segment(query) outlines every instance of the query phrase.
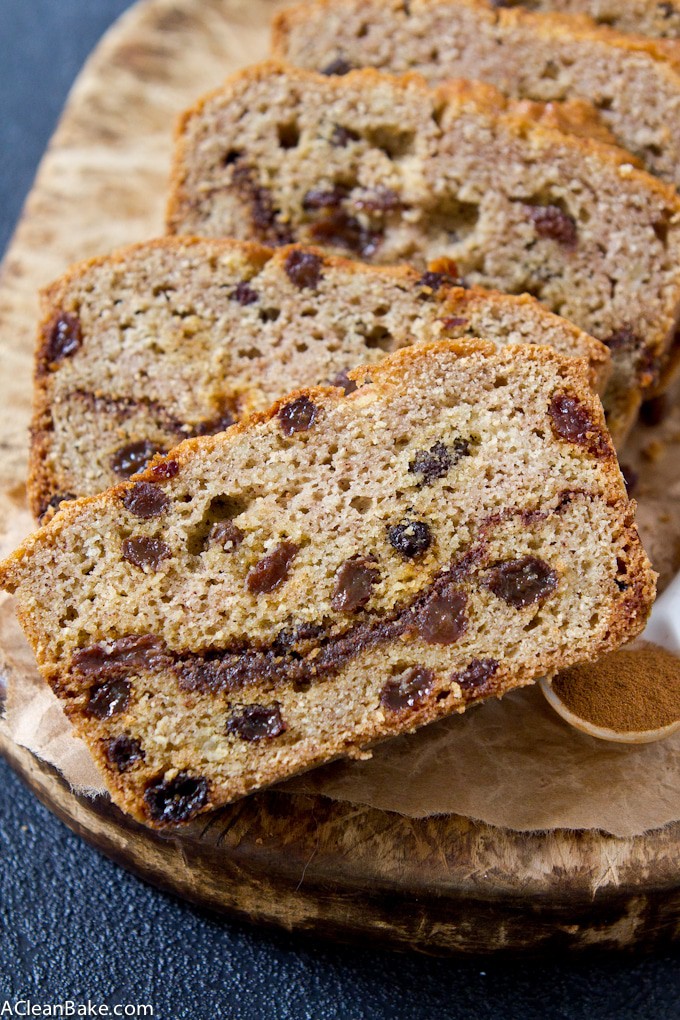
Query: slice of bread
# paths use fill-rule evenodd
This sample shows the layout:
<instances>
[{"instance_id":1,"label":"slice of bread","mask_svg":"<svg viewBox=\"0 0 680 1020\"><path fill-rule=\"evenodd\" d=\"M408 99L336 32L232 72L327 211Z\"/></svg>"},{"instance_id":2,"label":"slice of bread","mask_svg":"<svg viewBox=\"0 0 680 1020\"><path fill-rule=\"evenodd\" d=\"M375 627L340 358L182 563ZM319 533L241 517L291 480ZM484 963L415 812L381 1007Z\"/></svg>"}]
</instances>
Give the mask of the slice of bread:
<instances>
[{"instance_id":1,"label":"slice of bread","mask_svg":"<svg viewBox=\"0 0 680 1020\"><path fill-rule=\"evenodd\" d=\"M360 388L347 396L338 388L302 390L219 435L186 440L167 458L157 458L137 480L65 506L0 567L0 585L16 595L19 618L36 653L38 666L101 767L115 802L153 826L175 823L337 756L361 755L367 746L607 651L639 633L654 597L654 576L641 546L602 411L582 363L543 347L443 341L404 349L350 375Z\"/></svg>"},{"instance_id":2,"label":"slice of bread","mask_svg":"<svg viewBox=\"0 0 680 1020\"><path fill-rule=\"evenodd\" d=\"M349 369L419 340L483 335L497 343L547 343L565 355L587 359L595 385L604 387L611 361L606 347L527 296L516 297L454 286L455 266L441 266L449 272L419 272L410 268L379 268L327 256L311 248L291 247L274 251L255 244L216 240L164 239L130 247L72 268L43 294L43 319L38 336L29 495L33 512L39 517L63 499L94 494L141 470L156 453L167 451L189 435L218 432L246 412L267 409L274 400L299 387L332 383ZM76 339L59 351L69 332Z\"/></svg>"},{"instance_id":3,"label":"slice of bread","mask_svg":"<svg viewBox=\"0 0 680 1020\"><path fill-rule=\"evenodd\" d=\"M514 293L526 291L612 348L614 371L605 399L611 427L619 440L633 420L642 392L655 384L673 336L680 307L680 200L674 189L634 167L615 149L535 123L520 105L506 100L490 86L459 83L430 90L418 76L399 79L368 69L333 78L269 62L238 74L184 115L179 134L169 218L171 232L281 242L295 240L380 263L411 261L423 267L441 255L454 259L467 283Z\"/></svg>"},{"instance_id":4,"label":"slice of bread","mask_svg":"<svg viewBox=\"0 0 680 1020\"><path fill-rule=\"evenodd\" d=\"M663 44L638 36L625 35L567 15L534 13L520 9L501 9L483 0L319 0L279 13L275 22L273 50L276 57L312 70L341 73L353 67L374 67L397 74L417 70L432 86L456 78L469 78L492 83L510 97L551 102L576 97L591 102L622 147L640 157L647 169L676 186L680 185L680 68Z\"/></svg>"}]
</instances>

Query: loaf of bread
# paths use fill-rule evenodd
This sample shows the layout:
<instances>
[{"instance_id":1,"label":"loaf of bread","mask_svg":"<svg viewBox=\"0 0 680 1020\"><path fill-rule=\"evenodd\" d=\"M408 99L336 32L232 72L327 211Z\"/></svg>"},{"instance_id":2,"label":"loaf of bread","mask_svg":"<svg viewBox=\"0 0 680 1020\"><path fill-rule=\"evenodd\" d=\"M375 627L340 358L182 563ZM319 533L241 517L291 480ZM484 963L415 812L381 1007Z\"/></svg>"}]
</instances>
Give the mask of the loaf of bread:
<instances>
[{"instance_id":1,"label":"loaf of bread","mask_svg":"<svg viewBox=\"0 0 680 1020\"><path fill-rule=\"evenodd\" d=\"M596 385L604 386L611 361L606 347L527 296L517 297L455 286L453 266L441 266L449 272L419 272L408 267L382 268L325 256L312 248L290 247L274 251L255 244L220 240L166 239L131 247L74 267L43 293L43 319L38 336L29 492L32 509L39 518L63 499L94 494L141 470L157 452L166 452L189 435L216 433L247 412L266 409L276 399L299 387L341 382L347 369L375 360L414 341L482 335L497 343L547 343L567 356L586 358Z\"/></svg>"},{"instance_id":2,"label":"loaf of bread","mask_svg":"<svg viewBox=\"0 0 680 1020\"><path fill-rule=\"evenodd\" d=\"M95 757L117 804L155 827L179 822L324 761L359 754L375 743L614 648L641 630L654 595L654 576L642 549L602 412L582 362L562 357L548 347L444 341L411 346L349 375L359 388L347 396L341 388L304 389L218 435L187 440L135 480L64 506L0 567L0 585L16 595L18 613L42 672Z\"/></svg>"},{"instance_id":3,"label":"loaf of bread","mask_svg":"<svg viewBox=\"0 0 680 1020\"><path fill-rule=\"evenodd\" d=\"M680 69L656 40L624 35L571 16L535 13L520 9L500 9L485 0L319 0L280 12L275 21L273 50L276 57L306 68L339 75L354 67L372 66L397 74L418 70L432 86L453 78L479 79L495 85L508 96L549 102L577 96L592 103L622 147L639 156L647 169L676 186L680 185Z\"/></svg>"},{"instance_id":4,"label":"loaf of bread","mask_svg":"<svg viewBox=\"0 0 680 1020\"><path fill-rule=\"evenodd\" d=\"M625 33L638 34L659 39L677 41L680 37L680 3L676 0L501 0L495 6L507 8L520 7L533 11L558 13L588 16L597 24Z\"/></svg>"},{"instance_id":5,"label":"loaf of bread","mask_svg":"<svg viewBox=\"0 0 680 1020\"><path fill-rule=\"evenodd\" d=\"M368 69L333 78L270 62L237 74L184 115L178 141L168 222L171 232L235 237L278 244L297 240L383 264L411 261L423 268L441 255L453 258L467 283L514 293L527 292L611 347L614 369L605 399L610 426L619 438L632 422L643 390L653 385L663 366L680 308L680 200L673 188L632 167L619 152L590 140L578 139L534 122L518 104L505 100L492 86L457 83L431 90L416 76L399 79Z\"/></svg>"}]
</instances>

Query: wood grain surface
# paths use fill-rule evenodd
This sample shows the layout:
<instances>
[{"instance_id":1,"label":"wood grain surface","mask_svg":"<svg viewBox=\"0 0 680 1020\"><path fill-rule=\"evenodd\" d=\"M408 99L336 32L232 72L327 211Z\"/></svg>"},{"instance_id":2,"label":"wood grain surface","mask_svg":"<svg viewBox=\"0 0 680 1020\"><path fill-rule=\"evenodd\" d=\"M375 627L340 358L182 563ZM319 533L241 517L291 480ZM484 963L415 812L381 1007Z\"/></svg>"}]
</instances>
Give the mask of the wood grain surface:
<instances>
[{"instance_id":1,"label":"wood grain surface","mask_svg":"<svg viewBox=\"0 0 680 1020\"><path fill-rule=\"evenodd\" d=\"M196 903L256 921L348 940L362 938L435 953L528 951L538 953L598 947L657 947L680 935L679 824L633 839L620 839L595 832L515 833L452 816L417 820L320 798L271 792L254 796L170 835L151 832L120 813L105 797L91 799L75 796L56 771L10 741L0 723L0 750L46 805L89 842L139 875ZM24 484L31 396L31 367L38 289L60 274L70 262L161 233L173 122L183 108L233 70L266 55L269 17L278 4L264 0L147 0L134 7L107 35L82 72L46 155L0 276L0 552L7 551L30 526Z\"/></svg>"}]
</instances>

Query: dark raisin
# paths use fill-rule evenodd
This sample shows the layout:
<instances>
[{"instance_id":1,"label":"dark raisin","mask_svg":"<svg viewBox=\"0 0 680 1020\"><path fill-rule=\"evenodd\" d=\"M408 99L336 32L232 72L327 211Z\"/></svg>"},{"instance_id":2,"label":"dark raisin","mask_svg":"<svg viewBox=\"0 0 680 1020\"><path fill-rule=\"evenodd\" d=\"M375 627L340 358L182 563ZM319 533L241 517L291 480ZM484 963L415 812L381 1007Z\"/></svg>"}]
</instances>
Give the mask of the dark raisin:
<instances>
[{"instance_id":1,"label":"dark raisin","mask_svg":"<svg viewBox=\"0 0 680 1020\"><path fill-rule=\"evenodd\" d=\"M621 464L620 469L623 476L627 492L630 497L633 494L637 485L639 477L637 472L628 464Z\"/></svg>"},{"instance_id":2,"label":"dark raisin","mask_svg":"<svg viewBox=\"0 0 680 1020\"><path fill-rule=\"evenodd\" d=\"M314 403L305 396L301 396L280 408L277 415L282 432L288 437L295 433L309 430L316 421L318 409Z\"/></svg>"},{"instance_id":3,"label":"dark raisin","mask_svg":"<svg viewBox=\"0 0 680 1020\"><path fill-rule=\"evenodd\" d=\"M184 822L188 820L204 807L208 801L209 785L205 777L195 777L184 771L178 773L174 779L166 781L162 776L149 784L143 796L151 819L164 824Z\"/></svg>"},{"instance_id":4,"label":"dark raisin","mask_svg":"<svg viewBox=\"0 0 680 1020\"><path fill-rule=\"evenodd\" d=\"M388 539L393 548L405 558L413 558L423 553L430 547L432 540L431 530L425 522L414 520L407 520L388 529Z\"/></svg>"},{"instance_id":5,"label":"dark raisin","mask_svg":"<svg viewBox=\"0 0 680 1020\"><path fill-rule=\"evenodd\" d=\"M173 459L166 459L151 467L150 472L153 478L160 481L170 480L178 475L179 471L179 465L177 461Z\"/></svg>"},{"instance_id":6,"label":"dark raisin","mask_svg":"<svg viewBox=\"0 0 680 1020\"><path fill-rule=\"evenodd\" d=\"M131 685L128 680L121 678L110 680L92 688L90 692L86 711L89 715L102 720L125 711L129 702Z\"/></svg>"},{"instance_id":7,"label":"dark raisin","mask_svg":"<svg viewBox=\"0 0 680 1020\"><path fill-rule=\"evenodd\" d=\"M416 619L418 633L426 642L436 644L451 644L458 640L467 629L467 618L465 613L467 602L466 594L449 585L445 589L430 596L418 614Z\"/></svg>"},{"instance_id":8,"label":"dark raisin","mask_svg":"<svg viewBox=\"0 0 680 1020\"><path fill-rule=\"evenodd\" d=\"M81 323L76 315L64 312L57 316L51 325L48 335L45 355L48 363L54 363L71 356L80 348L83 338Z\"/></svg>"},{"instance_id":9,"label":"dark raisin","mask_svg":"<svg viewBox=\"0 0 680 1020\"><path fill-rule=\"evenodd\" d=\"M259 293L251 287L246 281L240 281L228 297L243 306L246 306L255 303L259 300Z\"/></svg>"},{"instance_id":10,"label":"dark raisin","mask_svg":"<svg viewBox=\"0 0 680 1020\"><path fill-rule=\"evenodd\" d=\"M421 667L413 667L405 672L399 680L390 680L383 687L380 696L380 704L392 712L400 712L406 709L417 707L432 690L434 683L434 673L429 669Z\"/></svg>"},{"instance_id":11,"label":"dark raisin","mask_svg":"<svg viewBox=\"0 0 680 1020\"><path fill-rule=\"evenodd\" d=\"M539 236L543 238L554 240L566 248L575 248L577 241L577 227L574 218L555 205L527 207L528 214Z\"/></svg>"},{"instance_id":12,"label":"dark raisin","mask_svg":"<svg viewBox=\"0 0 680 1020\"><path fill-rule=\"evenodd\" d=\"M67 493L65 494L57 494L51 497L47 504L39 515L41 520L45 516L50 509L57 509L61 504L63 502L77 499L76 494Z\"/></svg>"},{"instance_id":13,"label":"dark raisin","mask_svg":"<svg viewBox=\"0 0 680 1020\"><path fill-rule=\"evenodd\" d=\"M241 739L249 741L257 741L276 737L285 732L286 726L281 715L280 704L276 702L270 705L252 704L243 706L229 718L227 725L227 732L238 735Z\"/></svg>"},{"instance_id":14,"label":"dark raisin","mask_svg":"<svg viewBox=\"0 0 680 1020\"><path fill-rule=\"evenodd\" d=\"M442 323L445 330L452 330L461 327L467 327L469 322L468 318L460 317L447 317L442 320Z\"/></svg>"},{"instance_id":15,"label":"dark raisin","mask_svg":"<svg viewBox=\"0 0 680 1020\"><path fill-rule=\"evenodd\" d=\"M310 189L304 196L302 201L303 209L307 210L330 208L336 208L340 206L349 193L346 187L340 185L336 185L330 189Z\"/></svg>"},{"instance_id":16,"label":"dark raisin","mask_svg":"<svg viewBox=\"0 0 680 1020\"><path fill-rule=\"evenodd\" d=\"M345 210L339 209L330 211L318 221L310 225L309 229L312 239L326 246L344 248L366 259L371 258L377 251L384 235L378 230L365 228L358 219L350 215Z\"/></svg>"},{"instance_id":17,"label":"dark raisin","mask_svg":"<svg viewBox=\"0 0 680 1020\"><path fill-rule=\"evenodd\" d=\"M344 393L346 396L356 391L358 387L355 381L348 377L348 369L341 369L333 379L329 380L329 384L332 386L343 389Z\"/></svg>"},{"instance_id":18,"label":"dark raisin","mask_svg":"<svg viewBox=\"0 0 680 1020\"><path fill-rule=\"evenodd\" d=\"M601 340L612 350L635 351L639 350L643 343L642 338L628 325L623 325Z\"/></svg>"},{"instance_id":19,"label":"dark raisin","mask_svg":"<svg viewBox=\"0 0 680 1020\"><path fill-rule=\"evenodd\" d=\"M208 542L212 544L218 544L223 547L226 552L233 552L240 545L244 537L243 531L231 521L225 520L213 524L208 535Z\"/></svg>"},{"instance_id":20,"label":"dark raisin","mask_svg":"<svg viewBox=\"0 0 680 1020\"><path fill-rule=\"evenodd\" d=\"M234 168L232 179L234 185L241 195L250 205L253 225L261 239L277 245L290 243L293 239L290 230L279 221L271 193L267 188L258 184L253 168L244 163L238 163Z\"/></svg>"},{"instance_id":21,"label":"dark raisin","mask_svg":"<svg viewBox=\"0 0 680 1020\"><path fill-rule=\"evenodd\" d=\"M338 57L333 60L321 70L321 74L328 76L344 76L352 70L352 64L342 57Z\"/></svg>"},{"instance_id":22,"label":"dark raisin","mask_svg":"<svg viewBox=\"0 0 680 1020\"><path fill-rule=\"evenodd\" d=\"M346 147L350 141L357 141L360 139L360 135L354 131L341 125L335 125L330 139L331 145L335 147Z\"/></svg>"},{"instance_id":23,"label":"dark raisin","mask_svg":"<svg viewBox=\"0 0 680 1020\"><path fill-rule=\"evenodd\" d=\"M666 394L663 394L644 401L640 410L640 420L646 427L654 427L662 423L666 417L670 409L670 403Z\"/></svg>"},{"instance_id":24,"label":"dark raisin","mask_svg":"<svg viewBox=\"0 0 680 1020\"><path fill-rule=\"evenodd\" d=\"M263 558L249 571L246 580L248 590L256 594L268 593L274 590L287 579L289 567L299 550L298 546L291 542L285 541L277 546L273 552Z\"/></svg>"},{"instance_id":25,"label":"dark raisin","mask_svg":"<svg viewBox=\"0 0 680 1020\"><path fill-rule=\"evenodd\" d=\"M578 398L567 393L557 393L552 398L549 409L552 431L563 440L585 446L594 456L605 456L610 450L610 445L607 438L592 420L587 408L582 405Z\"/></svg>"},{"instance_id":26,"label":"dark raisin","mask_svg":"<svg viewBox=\"0 0 680 1020\"><path fill-rule=\"evenodd\" d=\"M131 488L126 490L122 499L123 505L133 514L142 519L149 519L161 515L170 505L170 498L158 486L147 482L137 482Z\"/></svg>"},{"instance_id":27,"label":"dark raisin","mask_svg":"<svg viewBox=\"0 0 680 1020\"><path fill-rule=\"evenodd\" d=\"M520 559L507 561L499 564L490 570L485 584L492 593L516 609L520 609L545 599L558 587L558 576L555 570L542 560L533 556L527 556Z\"/></svg>"},{"instance_id":28,"label":"dark raisin","mask_svg":"<svg viewBox=\"0 0 680 1020\"><path fill-rule=\"evenodd\" d=\"M422 275L419 281L419 285L436 293L441 287L454 285L456 281L452 276L440 272L426 271Z\"/></svg>"},{"instance_id":29,"label":"dark raisin","mask_svg":"<svg viewBox=\"0 0 680 1020\"><path fill-rule=\"evenodd\" d=\"M376 561L374 557L365 557L357 555L346 560L340 567L335 576L335 587L331 602L332 608L337 611L351 612L365 605L369 600L372 594L373 586L380 581L380 573L375 565Z\"/></svg>"},{"instance_id":30,"label":"dark raisin","mask_svg":"<svg viewBox=\"0 0 680 1020\"><path fill-rule=\"evenodd\" d=\"M120 476L127 478L137 473L158 453L163 452L162 448L155 443L147 439L143 439L126 445L117 450L111 459L111 466L113 471Z\"/></svg>"},{"instance_id":31,"label":"dark raisin","mask_svg":"<svg viewBox=\"0 0 680 1020\"><path fill-rule=\"evenodd\" d=\"M469 441L457 438L449 449L441 440L437 442L427 451L418 451L413 459L409 464L408 472L422 475L421 485L430 485L436 480L445 476L452 467L463 457L469 455Z\"/></svg>"},{"instance_id":32,"label":"dark raisin","mask_svg":"<svg viewBox=\"0 0 680 1020\"><path fill-rule=\"evenodd\" d=\"M233 425L235 421L233 414L229 411L224 411L223 413L212 418L204 420L194 425L190 433L192 437L210 435L214 435L227 429Z\"/></svg>"},{"instance_id":33,"label":"dark raisin","mask_svg":"<svg viewBox=\"0 0 680 1020\"><path fill-rule=\"evenodd\" d=\"M128 538L123 542L122 549L124 559L141 569L147 567L154 571L158 569L162 561L171 555L171 551L168 545L162 540L144 536Z\"/></svg>"},{"instance_id":34,"label":"dark raisin","mask_svg":"<svg viewBox=\"0 0 680 1020\"><path fill-rule=\"evenodd\" d=\"M292 283L299 288L317 289L322 273L323 260L321 256L309 251L293 250L287 255L284 266L287 274Z\"/></svg>"},{"instance_id":35,"label":"dark raisin","mask_svg":"<svg viewBox=\"0 0 680 1020\"><path fill-rule=\"evenodd\" d=\"M167 653L162 639L150 634L143 635L130 635L115 640L108 646L97 644L79 650L72 657L71 666L86 676L95 673L109 673L124 670L128 672L137 668L154 668L166 663Z\"/></svg>"},{"instance_id":36,"label":"dark raisin","mask_svg":"<svg viewBox=\"0 0 680 1020\"><path fill-rule=\"evenodd\" d=\"M393 189L385 188L376 188L374 191L366 193L356 198L354 202L355 207L359 210L370 212L387 212L400 209L404 206L399 195Z\"/></svg>"},{"instance_id":37,"label":"dark raisin","mask_svg":"<svg viewBox=\"0 0 680 1020\"><path fill-rule=\"evenodd\" d=\"M144 760L145 756L139 741L127 735L122 735L108 740L105 746L105 754L110 764L120 772L126 772L138 762Z\"/></svg>"},{"instance_id":38,"label":"dark raisin","mask_svg":"<svg viewBox=\"0 0 680 1020\"><path fill-rule=\"evenodd\" d=\"M486 659L473 659L465 670L457 673L453 673L451 679L461 687L465 693L470 692L478 693L489 687L488 682L496 673L500 665L498 661L492 658Z\"/></svg>"}]
</instances>

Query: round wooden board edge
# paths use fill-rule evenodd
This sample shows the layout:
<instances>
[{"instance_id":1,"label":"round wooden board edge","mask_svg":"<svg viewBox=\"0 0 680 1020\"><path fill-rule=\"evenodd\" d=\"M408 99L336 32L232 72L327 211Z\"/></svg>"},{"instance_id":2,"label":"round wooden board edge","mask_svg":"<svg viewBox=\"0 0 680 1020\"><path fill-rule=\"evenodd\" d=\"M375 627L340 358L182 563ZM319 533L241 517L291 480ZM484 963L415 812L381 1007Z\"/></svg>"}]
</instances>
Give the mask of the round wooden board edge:
<instances>
[{"instance_id":1,"label":"round wooden board edge","mask_svg":"<svg viewBox=\"0 0 680 1020\"><path fill-rule=\"evenodd\" d=\"M104 795L92 798L75 794L55 769L13 743L0 726L0 751L11 767L51 812L87 843L140 878L199 907L243 921L344 942L363 942L439 955L459 954L550 955L581 950L654 950L668 946L680 935L680 888L670 867L649 875L646 882L594 885L586 867L553 869L543 889L520 876L519 861L541 855L547 840L565 861L575 850L598 848L603 837L615 854L605 855L616 873L615 849L649 839L619 840L590 832L513 833L456 817L415 819L341 802L271 791L257 794L172 833L159 834L124 815ZM520 848L517 873L498 877L503 858L495 853L505 843ZM650 835L672 846L676 836L667 828ZM439 877L432 879L431 857L439 858Z\"/></svg>"},{"instance_id":2,"label":"round wooden board edge","mask_svg":"<svg viewBox=\"0 0 680 1020\"><path fill-rule=\"evenodd\" d=\"M247 920L348 941L370 941L432 953L560 952L590 948L657 948L680 935L680 884L677 866L680 824L629 841L591 832L514 833L455 817L419 820L339 802L271 791L251 797L171 835L158 835L123 815L106 797L90 798L75 795L57 771L8 739L0 723L0 752L45 806L87 842L140 877L199 906ZM145 0L129 9L104 37L80 74L47 156L54 162L56 144L70 131L67 116L73 97L83 98L85 73L98 73L132 32L150 22L153 16L171 18L182 5L166 0ZM10 257L31 238L24 230L40 212L35 195L45 175L41 170L9 249L3 288L7 292L20 281ZM13 307L17 317L32 303L20 293ZM216 11L220 0L209 0L205 9ZM126 58L137 60L134 46Z\"/></svg>"}]
</instances>

